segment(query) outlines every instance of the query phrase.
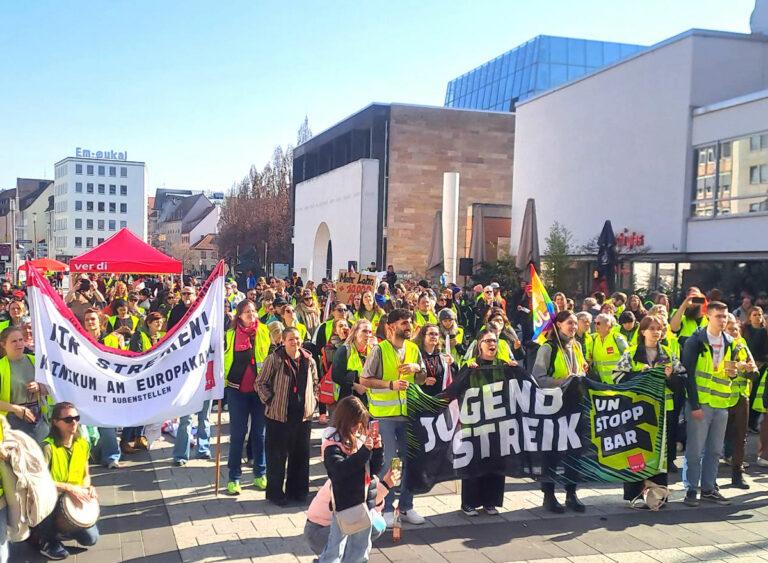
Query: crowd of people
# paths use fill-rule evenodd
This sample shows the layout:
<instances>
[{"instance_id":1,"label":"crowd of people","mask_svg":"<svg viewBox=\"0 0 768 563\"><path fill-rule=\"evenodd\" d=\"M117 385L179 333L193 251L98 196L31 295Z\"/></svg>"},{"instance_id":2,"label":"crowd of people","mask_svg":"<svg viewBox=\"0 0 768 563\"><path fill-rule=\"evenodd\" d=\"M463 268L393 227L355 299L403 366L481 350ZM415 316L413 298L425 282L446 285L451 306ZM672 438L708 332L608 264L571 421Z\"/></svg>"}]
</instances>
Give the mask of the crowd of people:
<instances>
[{"instance_id":1,"label":"crowd of people","mask_svg":"<svg viewBox=\"0 0 768 563\"><path fill-rule=\"evenodd\" d=\"M759 433L758 466L768 466L768 416L764 370L768 356L768 335L763 304L746 293L729 307L717 290L688 289L677 308L663 292L647 296L594 293L578 303L561 292L553 293L556 317L544 343L533 342L531 287L524 279L517 288L503 288L497 283L465 289L454 284L436 287L424 280L399 280L390 266L376 289L339 301L332 282L304 282L295 273L288 279L245 277L240 284L231 279L226 282L224 357L225 399L230 421L227 493L236 497L247 486L265 492L266 500L278 506L309 501L310 430L314 420L323 425L322 458L329 478L309 504L305 537L321 562L366 560L373 539L402 520L417 525L425 523L414 507L407 480L407 387L417 384L427 394L450 399L504 376L504 365L522 365L541 387L554 387L573 377L589 377L607 384L623 382L657 366L666 376L667 470L649 480L667 494L668 473L677 473L676 457L684 451L682 474L686 505L697 506L702 501L728 505L717 484L718 465L724 460L731 466L731 485L747 490L745 444L748 432ZM12 427L31 435L42 445L59 493L80 502L96 498L85 459L119 471L122 459L152 445L148 427L81 429L76 405L56 403L34 379L34 340L24 292L5 281L0 287L3 312L0 318L0 405ZM64 301L92 339L113 348L145 353L182 319L197 298L199 280L85 274L72 277ZM201 409L166 425L174 433L173 464L183 468L191 457L210 459L210 400ZM468 516L499 513L503 503L504 475L489 474L462 480L460 509ZM585 510L575 484L567 485L564 505L557 499L553 480L542 479L543 506L554 513ZM39 526L35 538L42 553L53 560L68 556L52 518ZM624 498L634 503L648 486L647 482L625 483ZM97 542L99 532L95 526L72 536L86 546Z\"/></svg>"}]
</instances>

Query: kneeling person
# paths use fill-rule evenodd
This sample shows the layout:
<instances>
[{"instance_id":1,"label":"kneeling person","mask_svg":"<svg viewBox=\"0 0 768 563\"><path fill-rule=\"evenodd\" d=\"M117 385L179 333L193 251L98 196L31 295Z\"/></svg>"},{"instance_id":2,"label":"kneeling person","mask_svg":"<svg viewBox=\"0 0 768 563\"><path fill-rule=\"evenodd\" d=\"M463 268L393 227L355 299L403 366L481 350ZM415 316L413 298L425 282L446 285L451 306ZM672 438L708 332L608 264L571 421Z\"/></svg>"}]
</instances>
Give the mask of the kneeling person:
<instances>
[{"instance_id":1,"label":"kneeling person","mask_svg":"<svg viewBox=\"0 0 768 563\"><path fill-rule=\"evenodd\" d=\"M60 498L55 509L36 529L40 539L40 552L50 559L63 559L70 555L61 542L61 537L75 539L82 546L92 546L97 542L99 534L96 524L98 513L98 502L95 489L92 485L88 466L89 452L89 442L80 436L78 429L80 417L73 404L66 402L55 404L52 410L50 435L43 441L43 450Z\"/></svg>"}]
</instances>

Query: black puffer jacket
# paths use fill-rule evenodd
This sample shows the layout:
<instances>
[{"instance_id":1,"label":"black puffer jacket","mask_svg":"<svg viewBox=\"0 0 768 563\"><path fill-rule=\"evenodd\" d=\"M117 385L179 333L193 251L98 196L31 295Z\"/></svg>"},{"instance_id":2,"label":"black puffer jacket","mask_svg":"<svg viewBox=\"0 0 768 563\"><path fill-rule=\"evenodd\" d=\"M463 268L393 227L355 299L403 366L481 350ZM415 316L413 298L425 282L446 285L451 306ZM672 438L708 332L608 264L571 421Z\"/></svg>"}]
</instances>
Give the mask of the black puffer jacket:
<instances>
[{"instance_id":1,"label":"black puffer jacket","mask_svg":"<svg viewBox=\"0 0 768 563\"><path fill-rule=\"evenodd\" d=\"M354 453L348 455L338 443L341 441L334 428L327 428L323 438L323 459L331 484L337 512L359 504L365 501L369 508L374 508L377 494L377 479L376 474L381 470L383 463L383 448L376 448L369 450L363 445ZM371 481L366 490L365 486L366 467L371 477Z\"/></svg>"}]
</instances>

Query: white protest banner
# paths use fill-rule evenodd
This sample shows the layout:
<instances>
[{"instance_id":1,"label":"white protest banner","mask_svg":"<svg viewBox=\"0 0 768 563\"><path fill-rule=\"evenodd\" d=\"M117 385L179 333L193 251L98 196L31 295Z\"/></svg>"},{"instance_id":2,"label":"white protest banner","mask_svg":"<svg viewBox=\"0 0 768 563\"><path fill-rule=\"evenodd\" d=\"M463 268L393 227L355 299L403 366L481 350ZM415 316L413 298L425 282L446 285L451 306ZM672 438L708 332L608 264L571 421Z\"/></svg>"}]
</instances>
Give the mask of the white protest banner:
<instances>
[{"instance_id":1,"label":"white protest banner","mask_svg":"<svg viewBox=\"0 0 768 563\"><path fill-rule=\"evenodd\" d=\"M136 353L108 348L92 339L48 282L33 269L30 274L28 292L32 313L35 343L35 379L49 388L56 402L69 401L77 407L84 423L103 427L140 426L200 411L205 400L223 398L223 379L224 275L222 261L213 272L199 293L197 300L178 324L161 339L155 347L144 353Z\"/></svg>"}]
</instances>

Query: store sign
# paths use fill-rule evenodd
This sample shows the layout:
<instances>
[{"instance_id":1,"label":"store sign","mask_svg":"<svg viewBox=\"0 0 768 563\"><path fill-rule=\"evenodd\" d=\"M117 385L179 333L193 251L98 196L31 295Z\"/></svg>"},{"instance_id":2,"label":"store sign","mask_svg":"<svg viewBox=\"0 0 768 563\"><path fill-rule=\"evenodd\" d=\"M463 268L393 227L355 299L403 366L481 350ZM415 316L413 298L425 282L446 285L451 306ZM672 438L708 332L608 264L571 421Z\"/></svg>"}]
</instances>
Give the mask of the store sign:
<instances>
[{"instance_id":1,"label":"store sign","mask_svg":"<svg viewBox=\"0 0 768 563\"><path fill-rule=\"evenodd\" d=\"M627 249L631 250L632 249L645 246L644 234L633 231L630 232L628 228L624 228L622 232L616 236L616 243L618 248Z\"/></svg>"},{"instance_id":2,"label":"store sign","mask_svg":"<svg viewBox=\"0 0 768 563\"><path fill-rule=\"evenodd\" d=\"M105 159L116 160L127 160L127 151L118 152L113 150L103 151L93 151L79 147L76 147L76 157L79 158Z\"/></svg>"}]
</instances>

